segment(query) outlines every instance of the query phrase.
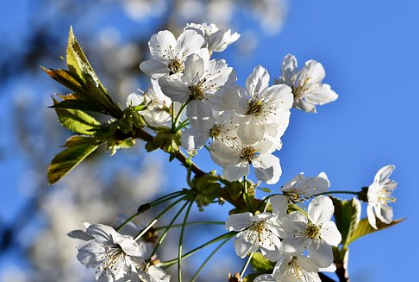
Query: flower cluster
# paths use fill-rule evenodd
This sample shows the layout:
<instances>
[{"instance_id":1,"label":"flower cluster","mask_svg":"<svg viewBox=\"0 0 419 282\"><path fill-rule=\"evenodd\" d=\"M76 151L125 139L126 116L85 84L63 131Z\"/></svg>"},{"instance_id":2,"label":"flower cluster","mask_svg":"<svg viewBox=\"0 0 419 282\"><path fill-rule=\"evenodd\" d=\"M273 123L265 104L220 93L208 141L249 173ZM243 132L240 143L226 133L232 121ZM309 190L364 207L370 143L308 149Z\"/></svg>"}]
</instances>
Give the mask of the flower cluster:
<instances>
[{"instance_id":1,"label":"flower cluster","mask_svg":"<svg viewBox=\"0 0 419 282\"><path fill-rule=\"evenodd\" d=\"M242 258L259 250L269 260L277 263L272 274L259 276L256 281L320 281L317 272L322 271L334 271L332 246L337 246L341 240L341 235L334 222L330 221L335 210L331 199L324 196L317 196L310 203L307 211L300 209L287 214L289 201L295 201L294 194L287 193L290 199L284 195L278 195L271 198L272 206L272 212L258 213L254 215L250 213L233 214L227 219L226 228L230 231L237 231L235 246L236 254ZM302 173L291 181L284 190L291 191L306 191L308 196L311 187L315 188L313 184L318 182L320 190L327 190L329 181L320 182L326 179L324 172L318 177L303 179ZM304 183L302 186L297 183Z\"/></svg>"},{"instance_id":2,"label":"flower cluster","mask_svg":"<svg viewBox=\"0 0 419 282\"><path fill-rule=\"evenodd\" d=\"M332 220L336 208L342 213L342 206L349 202L328 196L330 183L326 173L322 172L314 177L305 177L303 172L281 187L282 195L272 195L260 201L247 191L247 177L252 166L257 179L268 184L277 184L282 173L279 158L273 153L282 148L281 138L288 127L292 107L308 112L316 113L316 106L334 101L338 97L328 84L322 84L326 72L321 64L313 60L308 61L302 69L297 69L297 59L290 54L284 58L281 76L271 85L269 72L263 66L256 66L246 80L244 87L238 85L235 71L225 60L211 58L213 52L221 52L241 37L230 30L225 31L212 24L200 24L190 23L178 37L166 30L154 34L149 41L150 59L140 63L140 69L151 78L151 88L140 95L132 94L128 96L127 107L118 123L110 123L131 138L145 136L147 150L161 148L171 154L171 160L178 157L188 169L188 183L191 189L184 189L162 197L154 202L141 206L137 214L127 220L116 230L109 226L98 224L85 224L86 231L77 230L69 233L70 237L81 239L85 242L78 248L78 260L87 267L95 269L97 281L127 281L168 282L171 278L158 266L170 266L175 260L161 262L156 259L155 253L187 203L177 212L150 254L149 245L141 237L167 212L182 200L190 202L182 225L178 254L178 275L181 282L182 239L190 208L200 194L208 204L218 197L221 204L227 198L236 206L225 223L228 233L213 241L235 237L234 245L236 254L241 258L258 251L275 266L270 274L259 275L254 281L259 282L275 281L280 282L321 282L318 272L335 272L334 258L332 248L342 244L343 248L335 248L341 258L345 256L349 237L348 230L354 231L359 223L360 205L344 210L352 213L346 229L341 227L339 216L335 217L342 234ZM368 203L366 224L378 230L376 218L387 224L392 223L393 212L388 203L395 201L391 195L397 183L389 179L395 167L389 164L378 171L371 185L360 192L349 191ZM165 209L142 231L129 221L153 206L172 200L177 197L181 197ZM223 177L202 171L190 159L203 147L207 148L213 161L223 168ZM120 229L131 225L131 233L122 233ZM254 207L257 202L265 204L265 210ZM189 155L189 160L179 149L180 144ZM219 196L221 188L227 197ZM152 130L156 135L148 135L147 130ZM191 255L199 247L184 256ZM343 260L335 265L344 265Z\"/></svg>"},{"instance_id":3,"label":"flower cluster","mask_svg":"<svg viewBox=\"0 0 419 282\"><path fill-rule=\"evenodd\" d=\"M96 280L102 282L110 282L125 281L138 282L142 281L151 282L168 282L171 278L162 269L155 265L146 263L145 258L148 251L148 245L143 241L137 242L129 235L119 233L109 226L100 224L89 224L85 223L86 231L76 230L69 233L69 237L77 238L85 241L78 249L77 259L88 268L95 268Z\"/></svg>"},{"instance_id":4,"label":"flower cluster","mask_svg":"<svg viewBox=\"0 0 419 282\"><path fill-rule=\"evenodd\" d=\"M181 144L187 151L192 152L206 146L208 141L212 160L224 169L223 176L229 181L238 180L249 173L252 165L258 180L271 184L277 183L282 173L279 158L272 153L282 148L281 137L288 127L291 106L308 111L308 103L321 104L335 100L338 96L332 91L325 91L331 87L321 83L324 77L324 68L318 63L310 60L302 71L296 71L296 59L289 55L285 58L282 76L274 85L270 85L270 75L264 67L258 65L248 77L243 88L235 83L237 79L234 70L223 60L211 59L212 52L221 52L240 37L241 35L220 29L214 24L199 24L191 23L186 26L184 31L176 38L169 30L161 31L154 35L149 42L151 58L141 63L140 68L152 79L152 87L141 99L135 94L130 95L127 102L128 106L147 105L146 109L139 111L149 126L167 125L173 110L171 106L172 101L178 103L179 114L186 108L186 120L181 121L178 127L178 118L172 121L173 126L182 130ZM314 111L314 105L310 111Z\"/></svg>"}]
</instances>

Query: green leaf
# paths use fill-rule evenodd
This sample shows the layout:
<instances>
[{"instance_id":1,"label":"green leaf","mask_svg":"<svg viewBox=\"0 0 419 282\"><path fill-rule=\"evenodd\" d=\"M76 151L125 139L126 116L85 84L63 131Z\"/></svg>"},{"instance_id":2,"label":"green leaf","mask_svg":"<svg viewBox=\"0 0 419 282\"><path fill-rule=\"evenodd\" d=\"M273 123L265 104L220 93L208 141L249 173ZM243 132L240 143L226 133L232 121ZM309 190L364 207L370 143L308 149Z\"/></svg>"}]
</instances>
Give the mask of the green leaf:
<instances>
[{"instance_id":1,"label":"green leaf","mask_svg":"<svg viewBox=\"0 0 419 282\"><path fill-rule=\"evenodd\" d=\"M97 77L93 70L77 40L73 32L72 26L70 27L67 50L67 64L69 69L71 73L76 74L81 81L86 82L84 75L84 73L89 73L95 77L98 81Z\"/></svg>"},{"instance_id":2,"label":"green leaf","mask_svg":"<svg viewBox=\"0 0 419 282\"><path fill-rule=\"evenodd\" d=\"M342 235L342 239L341 243L345 248L349 244L348 240L351 236L354 231L357 227L359 223L361 214L361 205L359 200L355 198L348 200L343 200L333 197L329 197L332 199L335 209L334 213L336 224L338 229Z\"/></svg>"},{"instance_id":3,"label":"green leaf","mask_svg":"<svg viewBox=\"0 0 419 282\"><path fill-rule=\"evenodd\" d=\"M272 262L265 258L261 253L255 252L252 257L251 262L252 268L259 274L267 274L272 273L273 270L275 265L275 262Z\"/></svg>"},{"instance_id":4,"label":"green leaf","mask_svg":"<svg viewBox=\"0 0 419 282\"><path fill-rule=\"evenodd\" d=\"M69 137L63 147L72 147L80 145L89 144L94 144L94 143L98 144L101 142L96 142L96 138L95 138L91 136L87 136L75 135L70 137Z\"/></svg>"},{"instance_id":5,"label":"green leaf","mask_svg":"<svg viewBox=\"0 0 419 282\"><path fill-rule=\"evenodd\" d=\"M98 148L99 144L84 144L76 146L70 147L61 152L54 157L48 169L48 180L50 185L55 183L58 181L68 173L87 157L91 154Z\"/></svg>"},{"instance_id":6,"label":"green leaf","mask_svg":"<svg viewBox=\"0 0 419 282\"><path fill-rule=\"evenodd\" d=\"M58 69L59 70L48 69L41 67L49 76L61 84L70 89L77 92L83 92L83 86L78 80L70 71L66 70Z\"/></svg>"},{"instance_id":7,"label":"green leaf","mask_svg":"<svg viewBox=\"0 0 419 282\"><path fill-rule=\"evenodd\" d=\"M81 99L69 99L57 103L50 107L57 109L57 108L64 109L72 109L86 111L98 112L99 113L108 114L108 112L99 106L93 101Z\"/></svg>"},{"instance_id":8,"label":"green leaf","mask_svg":"<svg viewBox=\"0 0 419 282\"><path fill-rule=\"evenodd\" d=\"M58 118L61 124L65 127L77 133L91 135L93 134L95 129L100 129L101 123L91 116L80 110L71 109L55 108ZM59 103L57 100L53 98L54 105ZM74 100L66 100L69 101L76 101Z\"/></svg>"},{"instance_id":9,"label":"green leaf","mask_svg":"<svg viewBox=\"0 0 419 282\"><path fill-rule=\"evenodd\" d=\"M389 224L384 223L377 219L377 229L374 229L369 223L367 218L363 218L359 223L357 227L351 235L349 239L348 240L348 244L352 243L354 241L359 238L372 233L385 229L392 226L396 225L405 220L405 218L394 220Z\"/></svg>"}]
</instances>

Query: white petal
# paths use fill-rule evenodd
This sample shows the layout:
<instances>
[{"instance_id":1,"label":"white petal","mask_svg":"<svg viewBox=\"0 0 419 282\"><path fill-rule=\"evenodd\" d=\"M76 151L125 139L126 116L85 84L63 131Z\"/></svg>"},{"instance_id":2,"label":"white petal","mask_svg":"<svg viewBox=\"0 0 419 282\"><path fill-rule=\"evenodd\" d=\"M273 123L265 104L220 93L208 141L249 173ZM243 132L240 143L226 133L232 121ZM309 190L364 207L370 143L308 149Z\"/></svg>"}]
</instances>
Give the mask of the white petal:
<instances>
[{"instance_id":1,"label":"white petal","mask_svg":"<svg viewBox=\"0 0 419 282\"><path fill-rule=\"evenodd\" d=\"M200 79L203 74L205 70L205 64L203 60L200 56L196 54L193 54L186 58L185 65L184 78L182 79L187 79L192 85L192 82L197 82L197 79Z\"/></svg>"},{"instance_id":2,"label":"white petal","mask_svg":"<svg viewBox=\"0 0 419 282\"><path fill-rule=\"evenodd\" d=\"M376 223L376 219L375 215L373 211L373 206L369 204L368 203L367 209L367 213L369 224L375 229L377 229Z\"/></svg>"},{"instance_id":3,"label":"white petal","mask_svg":"<svg viewBox=\"0 0 419 282\"><path fill-rule=\"evenodd\" d=\"M227 220L225 224L226 229L229 231L240 231L250 226L252 223L251 219L253 215L249 212L245 212L247 213L234 214L230 215Z\"/></svg>"},{"instance_id":4,"label":"white petal","mask_svg":"<svg viewBox=\"0 0 419 282\"><path fill-rule=\"evenodd\" d=\"M239 257L243 258L252 250L252 246L253 244L246 241L244 237L245 236L243 232L241 232L236 235L236 238L234 242L234 245L236 253Z\"/></svg>"},{"instance_id":5,"label":"white petal","mask_svg":"<svg viewBox=\"0 0 419 282\"><path fill-rule=\"evenodd\" d=\"M303 111L311 113L316 113L316 106L309 102L304 100L305 99L294 99L294 103L293 107L294 107Z\"/></svg>"},{"instance_id":6,"label":"white petal","mask_svg":"<svg viewBox=\"0 0 419 282\"><path fill-rule=\"evenodd\" d=\"M153 60L149 60L143 61L140 65L140 69L147 75L153 79L156 79L163 76L168 74L168 69L166 64L161 62L157 60L151 59Z\"/></svg>"},{"instance_id":7,"label":"white petal","mask_svg":"<svg viewBox=\"0 0 419 282\"><path fill-rule=\"evenodd\" d=\"M170 76L167 76L161 77L158 81L160 87L163 93L174 101L178 102L183 103L187 101L190 95L190 92L187 85L182 81L180 80L178 76L174 75Z\"/></svg>"},{"instance_id":8,"label":"white petal","mask_svg":"<svg viewBox=\"0 0 419 282\"><path fill-rule=\"evenodd\" d=\"M219 165L224 167L226 166L238 164L241 160L237 152L234 148L232 148L227 144L221 141L215 140L211 145L211 152L210 150L212 160Z\"/></svg>"},{"instance_id":9,"label":"white petal","mask_svg":"<svg viewBox=\"0 0 419 282\"><path fill-rule=\"evenodd\" d=\"M247 116L243 118L242 119L243 123L240 123L237 133L240 139L244 144L251 145L256 143L260 141L262 141L265 131L265 126L262 124L260 122L256 117L252 116Z\"/></svg>"},{"instance_id":10,"label":"white petal","mask_svg":"<svg viewBox=\"0 0 419 282\"><path fill-rule=\"evenodd\" d=\"M274 282L276 281L272 275L273 274L265 274L257 276L254 280L254 282Z\"/></svg>"},{"instance_id":11,"label":"white petal","mask_svg":"<svg viewBox=\"0 0 419 282\"><path fill-rule=\"evenodd\" d=\"M310 60L305 63L305 65L301 71L299 78L299 85L310 84L310 85L317 84L321 83L325 76L325 71L322 65L314 60Z\"/></svg>"},{"instance_id":12,"label":"white petal","mask_svg":"<svg viewBox=\"0 0 419 282\"><path fill-rule=\"evenodd\" d=\"M282 64L282 72L281 76L280 81L292 87L293 86L293 82L292 80L294 76L297 72L297 61L294 55L289 54L285 56L285 57Z\"/></svg>"},{"instance_id":13,"label":"white petal","mask_svg":"<svg viewBox=\"0 0 419 282\"><path fill-rule=\"evenodd\" d=\"M271 154L263 154L258 156L257 160L254 160L253 165L255 169L255 174L258 179L267 183L268 184L273 184L277 183L282 173L279 158Z\"/></svg>"},{"instance_id":14,"label":"white petal","mask_svg":"<svg viewBox=\"0 0 419 282\"><path fill-rule=\"evenodd\" d=\"M81 245L78 249L77 259L84 265L88 268L93 268L101 264L103 257L102 259L103 251L103 245L93 240L90 240Z\"/></svg>"},{"instance_id":15,"label":"white petal","mask_svg":"<svg viewBox=\"0 0 419 282\"><path fill-rule=\"evenodd\" d=\"M273 213L278 219L282 220L282 219L286 214L287 216L288 202L288 198L285 196L279 195L277 195L273 197L272 196L271 201L272 205Z\"/></svg>"},{"instance_id":16,"label":"white petal","mask_svg":"<svg viewBox=\"0 0 419 282\"><path fill-rule=\"evenodd\" d=\"M328 84L321 84L311 89L306 93L304 93L304 99L308 102L315 105L322 105L335 101L338 97L338 95L332 90Z\"/></svg>"},{"instance_id":17,"label":"white petal","mask_svg":"<svg viewBox=\"0 0 419 282\"><path fill-rule=\"evenodd\" d=\"M197 53L201 48L204 45L205 41L203 37L199 34L196 32L192 30L186 30L180 35L178 39L178 43L176 47L177 54L181 54L185 58L189 56L190 54Z\"/></svg>"},{"instance_id":18,"label":"white petal","mask_svg":"<svg viewBox=\"0 0 419 282\"><path fill-rule=\"evenodd\" d=\"M321 238L328 244L334 246L338 246L342 239L341 233L339 231L335 223L331 221L322 224L321 231Z\"/></svg>"},{"instance_id":19,"label":"white petal","mask_svg":"<svg viewBox=\"0 0 419 282\"><path fill-rule=\"evenodd\" d=\"M315 264L319 267L326 267L330 266L333 262L333 257L332 246L329 245L325 243L322 243L318 244L312 243L309 247L309 253L310 257L314 264Z\"/></svg>"},{"instance_id":20,"label":"white petal","mask_svg":"<svg viewBox=\"0 0 419 282\"><path fill-rule=\"evenodd\" d=\"M91 224L87 229L87 234L88 234L94 237L97 242L103 244L110 244L115 243L114 238L118 235L116 231L111 227L106 225L98 224Z\"/></svg>"},{"instance_id":21,"label":"white petal","mask_svg":"<svg viewBox=\"0 0 419 282\"><path fill-rule=\"evenodd\" d=\"M167 56L174 53L173 52L177 44L174 36L171 32L167 30L162 30L164 31L160 31L152 36L149 42L149 46L151 54L158 59L164 61L168 59L168 57L170 58L174 58L171 56Z\"/></svg>"},{"instance_id":22,"label":"white petal","mask_svg":"<svg viewBox=\"0 0 419 282\"><path fill-rule=\"evenodd\" d=\"M308 244L308 240L306 238L302 237L298 237L288 236L288 237L284 239L281 243L280 250L283 254L292 255L298 255L303 253L305 249Z\"/></svg>"},{"instance_id":23,"label":"white petal","mask_svg":"<svg viewBox=\"0 0 419 282\"><path fill-rule=\"evenodd\" d=\"M382 183L383 182L389 178L393 172L395 168L395 166L393 165L389 165L382 167L376 174L374 180L374 182L378 183Z\"/></svg>"},{"instance_id":24,"label":"white petal","mask_svg":"<svg viewBox=\"0 0 419 282\"><path fill-rule=\"evenodd\" d=\"M196 129L191 127L187 129L182 132L181 141L181 146L185 148L187 151L191 151L195 149L200 149L206 142L209 138L210 136L209 131L204 131Z\"/></svg>"},{"instance_id":25,"label":"white petal","mask_svg":"<svg viewBox=\"0 0 419 282\"><path fill-rule=\"evenodd\" d=\"M268 89L270 77L266 69L259 65L255 67L253 71L249 76L246 81L246 92L248 93L249 97L256 97L263 93Z\"/></svg>"},{"instance_id":26,"label":"white petal","mask_svg":"<svg viewBox=\"0 0 419 282\"><path fill-rule=\"evenodd\" d=\"M379 213L376 214L379 219L383 222L387 224L389 224L392 222L393 216L393 209L390 207L382 206Z\"/></svg>"},{"instance_id":27,"label":"white petal","mask_svg":"<svg viewBox=\"0 0 419 282\"><path fill-rule=\"evenodd\" d=\"M232 181L238 180L242 178L243 176L248 174L249 172L249 164L246 162L242 162L236 165L230 165L225 167L224 169L224 173L223 175L227 180Z\"/></svg>"},{"instance_id":28,"label":"white petal","mask_svg":"<svg viewBox=\"0 0 419 282\"><path fill-rule=\"evenodd\" d=\"M313 199L308 208L308 216L311 222L317 225L326 222L330 221L333 215L334 211L334 206L332 201L329 197L323 196L317 196L317 197Z\"/></svg>"},{"instance_id":29,"label":"white petal","mask_svg":"<svg viewBox=\"0 0 419 282\"><path fill-rule=\"evenodd\" d=\"M189 119L190 122L192 127L199 129L203 131L206 130L210 130L215 124L215 120L213 116L212 110L205 102L197 100L193 100L187 105L186 114Z\"/></svg>"}]
</instances>

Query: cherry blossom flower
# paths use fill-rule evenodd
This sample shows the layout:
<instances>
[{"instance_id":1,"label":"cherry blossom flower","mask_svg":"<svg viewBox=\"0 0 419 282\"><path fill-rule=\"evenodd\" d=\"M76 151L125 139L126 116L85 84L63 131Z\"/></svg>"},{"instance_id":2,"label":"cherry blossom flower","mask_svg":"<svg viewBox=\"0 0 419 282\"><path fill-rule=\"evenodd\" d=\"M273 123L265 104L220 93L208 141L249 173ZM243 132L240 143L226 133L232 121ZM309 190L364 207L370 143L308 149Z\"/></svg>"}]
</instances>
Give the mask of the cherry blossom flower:
<instances>
[{"instance_id":1,"label":"cherry blossom flower","mask_svg":"<svg viewBox=\"0 0 419 282\"><path fill-rule=\"evenodd\" d=\"M246 88L242 91L235 111L240 115L240 126L238 130L238 135L243 142L250 145L262 140L265 134L268 129L274 129L267 134L271 136L281 137L287 128L289 121L290 113L289 109L292 107L293 99L291 92L291 88L286 85L274 85L269 87L269 82L270 78L266 69L261 66L257 66L249 76L246 81ZM272 127L267 127L267 125L275 125Z\"/></svg>"},{"instance_id":2,"label":"cherry blossom flower","mask_svg":"<svg viewBox=\"0 0 419 282\"><path fill-rule=\"evenodd\" d=\"M379 170L375 176L374 181L369 187L367 192L368 202L367 210L368 220L371 226L377 229L375 216L379 218L383 222L388 224L392 222L393 216L393 212L392 208L387 204L390 203L395 202L395 198L391 195L396 187L398 182L389 179L395 168L395 165L387 165Z\"/></svg>"},{"instance_id":3,"label":"cherry blossom flower","mask_svg":"<svg viewBox=\"0 0 419 282\"><path fill-rule=\"evenodd\" d=\"M249 173L250 169L250 164L254 166L256 178L269 184L277 183L282 173L279 159L272 154L278 146L269 139L264 139L252 145L248 145L242 142L235 132L230 132L228 139L220 140L214 140L210 147L210 151L212 160L224 168L224 173L223 175L226 179L231 181L238 180Z\"/></svg>"},{"instance_id":4,"label":"cherry blossom flower","mask_svg":"<svg viewBox=\"0 0 419 282\"><path fill-rule=\"evenodd\" d=\"M183 73L185 67L184 63L187 57L192 54L201 52L201 49L205 42L204 38L195 31L191 30L186 30L176 39L174 35L169 31L165 30L157 33L152 36L148 44L153 58L145 61L140 64L140 69L153 79L168 75Z\"/></svg>"},{"instance_id":5,"label":"cherry blossom flower","mask_svg":"<svg viewBox=\"0 0 419 282\"><path fill-rule=\"evenodd\" d=\"M330 183L325 172L321 172L318 176L314 177L305 177L303 172L295 177L289 182L282 187L281 189L285 195L289 197L290 201L296 203L300 201L310 197L316 194L322 193L327 191L330 185Z\"/></svg>"},{"instance_id":6,"label":"cherry blossom flower","mask_svg":"<svg viewBox=\"0 0 419 282\"><path fill-rule=\"evenodd\" d=\"M336 100L338 96L331 88L328 84L323 84L322 82L325 77L325 71L322 65L314 60L310 60L306 62L304 67L300 70L297 69L297 60L293 55L289 54L284 59L282 66L282 74L280 78L274 82L278 84L285 84L291 87L294 98L294 107L307 112L316 113L316 105L322 105Z\"/></svg>"},{"instance_id":7,"label":"cherry blossom flower","mask_svg":"<svg viewBox=\"0 0 419 282\"><path fill-rule=\"evenodd\" d=\"M314 264L308 257L302 255L288 256L281 255L271 275L262 275L255 278L254 282L266 282L270 281L281 282L295 282L299 281L304 282L322 282L318 274L320 268Z\"/></svg>"},{"instance_id":8,"label":"cherry blossom flower","mask_svg":"<svg viewBox=\"0 0 419 282\"><path fill-rule=\"evenodd\" d=\"M231 215L227 220L225 226L228 231L240 231L236 236L234 244L237 255L243 258L249 253L253 253L260 249L263 255L268 259L272 261L277 260L280 254L279 252L279 248L281 244L280 238L282 238L286 235L280 225L288 207L286 198L282 196L276 196L272 203L275 213L270 213L266 212L253 214L249 212Z\"/></svg>"},{"instance_id":9,"label":"cherry blossom flower","mask_svg":"<svg viewBox=\"0 0 419 282\"><path fill-rule=\"evenodd\" d=\"M209 60L209 55L204 53L200 55L196 54L189 56L186 60L184 74L183 76L167 76L159 79L159 83L164 94L173 100L183 103L188 102L186 110L186 114L190 121L192 127L196 128L209 129L213 126L215 122L212 110L218 111L225 110L223 103L224 87L232 86L236 80L236 76L232 68L228 66L224 60Z\"/></svg>"},{"instance_id":10,"label":"cherry blossom flower","mask_svg":"<svg viewBox=\"0 0 419 282\"><path fill-rule=\"evenodd\" d=\"M147 268L148 269L142 270L138 269L138 275L140 279L141 282L169 282L171 277L171 276L166 273L163 269L157 266L153 265L152 265Z\"/></svg>"},{"instance_id":11,"label":"cherry blossom flower","mask_svg":"<svg viewBox=\"0 0 419 282\"><path fill-rule=\"evenodd\" d=\"M69 237L78 238L88 241L79 246L77 259L88 268L92 268L96 269L96 280L102 282L126 281L130 279L130 281L139 281L136 267L139 261L143 261L142 257L143 255L140 246L135 242L131 236L123 235L115 231L112 227L100 224L87 225L87 229L84 235L80 231L70 232Z\"/></svg>"},{"instance_id":12,"label":"cherry blossom flower","mask_svg":"<svg viewBox=\"0 0 419 282\"><path fill-rule=\"evenodd\" d=\"M223 114L219 114L219 112L213 112L214 120L214 124L210 129L206 129L197 127L191 127L187 129L182 132L181 141L182 147L189 151L196 149L200 149L206 143L208 139L215 140L221 140L219 141L227 140L229 135L231 131L237 131L237 125L233 121L232 115L230 112L226 112Z\"/></svg>"},{"instance_id":13,"label":"cherry blossom flower","mask_svg":"<svg viewBox=\"0 0 419 282\"><path fill-rule=\"evenodd\" d=\"M226 31L219 29L217 25L204 23L203 24L189 23L185 28L185 30L194 30L203 36L207 44L207 47L210 52L221 52L225 50L228 46L238 40L241 36L237 32L233 33L230 29Z\"/></svg>"},{"instance_id":14,"label":"cherry blossom flower","mask_svg":"<svg viewBox=\"0 0 419 282\"><path fill-rule=\"evenodd\" d=\"M172 102L170 98L163 94L156 80L151 80L152 86L149 90L142 95L139 95L134 93L130 94L127 98L127 106L130 107L141 105L146 105L147 108L138 112L145 120L148 124L155 127L163 125L171 121L171 106Z\"/></svg>"},{"instance_id":15,"label":"cherry blossom flower","mask_svg":"<svg viewBox=\"0 0 419 282\"><path fill-rule=\"evenodd\" d=\"M289 255L297 255L302 254L307 248L311 259L318 267L327 267L331 265L333 260L332 246L337 246L341 240L341 235L334 222L331 221L334 211L334 207L331 199L324 196L318 196L309 204L307 216L301 212L297 211L287 215L283 218L283 222L282 226L288 236L283 240L281 247L281 253Z\"/></svg>"}]
</instances>

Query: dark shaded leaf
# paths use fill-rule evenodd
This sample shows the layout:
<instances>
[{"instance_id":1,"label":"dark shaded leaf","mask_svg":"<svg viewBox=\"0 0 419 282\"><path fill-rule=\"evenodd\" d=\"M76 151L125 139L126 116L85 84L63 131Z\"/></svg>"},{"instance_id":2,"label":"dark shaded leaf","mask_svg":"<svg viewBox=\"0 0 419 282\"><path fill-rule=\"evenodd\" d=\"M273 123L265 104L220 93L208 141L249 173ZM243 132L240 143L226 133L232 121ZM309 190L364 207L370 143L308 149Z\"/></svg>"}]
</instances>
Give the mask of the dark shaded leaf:
<instances>
[{"instance_id":1,"label":"dark shaded leaf","mask_svg":"<svg viewBox=\"0 0 419 282\"><path fill-rule=\"evenodd\" d=\"M55 183L58 181L73 169L88 156L92 153L98 148L99 144L84 144L76 146L70 147L61 152L54 157L48 169L48 180L50 185Z\"/></svg>"}]
</instances>

